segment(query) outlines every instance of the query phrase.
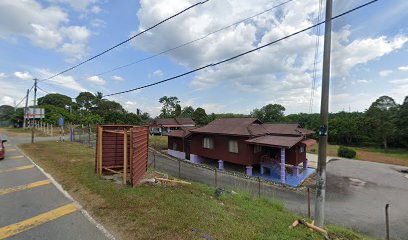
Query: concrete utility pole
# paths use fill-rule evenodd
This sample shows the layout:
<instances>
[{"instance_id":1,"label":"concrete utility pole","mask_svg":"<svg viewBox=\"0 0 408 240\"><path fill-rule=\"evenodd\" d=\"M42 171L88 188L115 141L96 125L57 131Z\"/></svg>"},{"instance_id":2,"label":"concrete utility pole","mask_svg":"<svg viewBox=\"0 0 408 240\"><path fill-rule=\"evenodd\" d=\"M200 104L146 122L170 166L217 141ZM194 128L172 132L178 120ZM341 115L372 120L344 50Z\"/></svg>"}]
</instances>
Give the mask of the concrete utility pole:
<instances>
[{"instance_id":1,"label":"concrete utility pole","mask_svg":"<svg viewBox=\"0 0 408 240\"><path fill-rule=\"evenodd\" d=\"M31 139L31 143L34 143L34 130L35 126L34 122L35 122L36 104L37 106L36 101L37 87L37 83L38 79L36 78L33 80L35 81L34 86L34 101L33 116L32 120L33 120L32 124Z\"/></svg>"},{"instance_id":2,"label":"concrete utility pole","mask_svg":"<svg viewBox=\"0 0 408 240\"><path fill-rule=\"evenodd\" d=\"M319 142L318 163L317 170L317 177L316 182L317 190L315 204L315 224L320 227L324 226L325 195L326 185L326 161L327 155L326 151L327 147L328 129L328 118L329 96L330 68L331 37L331 29L332 7L332 0L326 0L325 29L324 47L323 64L322 86L321 101L320 119Z\"/></svg>"},{"instance_id":3,"label":"concrete utility pole","mask_svg":"<svg viewBox=\"0 0 408 240\"><path fill-rule=\"evenodd\" d=\"M24 112L24 116L23 129L27 128L26 127L27 118L26 118L28 107L29 91L29 89L27 89L26 99L25 104Z\"/></svg>"}]
</instances>

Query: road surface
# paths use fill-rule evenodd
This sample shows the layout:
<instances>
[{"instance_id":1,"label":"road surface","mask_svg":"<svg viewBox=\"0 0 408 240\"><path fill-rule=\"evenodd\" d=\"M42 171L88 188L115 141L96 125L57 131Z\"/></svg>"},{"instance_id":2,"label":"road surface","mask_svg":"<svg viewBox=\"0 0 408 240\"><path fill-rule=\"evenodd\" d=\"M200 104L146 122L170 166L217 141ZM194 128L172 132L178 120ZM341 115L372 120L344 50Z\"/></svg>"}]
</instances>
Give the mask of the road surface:
<instances>
[{"instance_id":1,"label":"road surface","mask_svg":"<svg viewBox=\"0 0 408 240\"><path fill-rule=\"evenodd\" d=\"M57 186L53 184L53 180L49 178L36 166L26 157L22 154L16 146L17 143L29 142L32 138L22 137L17 138L9 138L6 144L6 156L4 160L0 160L0 239L85 239L111 239L113 238L108 232L104 233L102 225L98 228L85 214L87 213L68 195L63 193ZM38 138L38 140L56 140L56 138Z\"/></svg>"}]
</instances>

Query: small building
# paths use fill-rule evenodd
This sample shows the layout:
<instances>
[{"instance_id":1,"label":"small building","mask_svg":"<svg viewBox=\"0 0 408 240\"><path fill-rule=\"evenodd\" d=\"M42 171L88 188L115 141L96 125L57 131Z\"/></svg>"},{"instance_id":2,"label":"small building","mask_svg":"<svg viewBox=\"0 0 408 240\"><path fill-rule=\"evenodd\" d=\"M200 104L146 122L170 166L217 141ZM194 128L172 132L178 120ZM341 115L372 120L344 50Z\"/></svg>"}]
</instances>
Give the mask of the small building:
<instances>
[{"instance_id":1,"label":"small building","mask_svg":"<svg viewBox=\"0 0 408 240\"><path fill-rule=\"evenodd\" d=\"M300 127L299 124L265 124L255 118L224 118L217 119L205 126L199 128L189 129L180 129L166 134L168 137L168 153L171 155L181 159L188 159L195 163L199 163L204 160L213 160L218 161L218 168L222 170L225 162L242 165L246 167L246 174L252 177L254 166L258 169L257 175L262 177L290 185L297 185L311 174L314 170L307 168L306 147L315 143L314 139L306 139L315 132Z\"/></svg>"},{"instance_id":2,"label":"small building","mask_svg":"<svg viewBox=\"0 0 408 240\"><path fill-rule=\"evenodd\" d=\"M166 133L170 132L174 130L179 130L182 128L188 128L195 127L196 123L190 118L164 118L162 119L158 118L154 120L150 126L150 134L153 135L162 135Z\"/></svg>"}]
</instances>

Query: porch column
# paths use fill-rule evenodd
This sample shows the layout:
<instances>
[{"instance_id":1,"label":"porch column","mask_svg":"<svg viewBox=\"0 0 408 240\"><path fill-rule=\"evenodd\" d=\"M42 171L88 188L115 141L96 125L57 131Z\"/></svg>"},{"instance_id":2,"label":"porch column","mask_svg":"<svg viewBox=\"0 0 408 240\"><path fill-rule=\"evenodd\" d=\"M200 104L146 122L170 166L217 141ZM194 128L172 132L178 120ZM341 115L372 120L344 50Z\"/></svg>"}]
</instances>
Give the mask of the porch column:
<instances>
[{"instance_id":1,"label":"porch column","mask_svg":"<svg viewBox=\"0 0 408 240\"><path fill-rule=\"evenodd\" d=\"M298 176L299 174L299 166L295 165L294 167L293 165L293 174L294 176Z\"/></svg>"},{"instance_id":2,"label":"porch column","mask_svg":"<svg viewBox=\"0 0 408 240\"><path fill-rule=\"evenodd\" d=\"M252 168L254 167L250 166L246 166L246 175L248 176L252 176Z\"/></svg>"},{"instance_id":3,"label":"porch column","mask_svg":"<svg viewBox=\"0 0 408 240\"><path fill-rule=\"evenodd\" d=\"M219 160L218 162L218 166L219 170L224 170L224 161L223 160Z\"/></svg>"},{"instance_id":4,"label":"porch column","mask_svg":"<svg viewBox=\"0 0 408 240\"><path fill-rule=\"evenodd\" d=\"M281 183L285 183L286 176L285 161L285 149L283 146L281 149Z\"/></svg>"},{"instance_id":5,"label":"porch column","mask_svg":"<svg viewBox=\"0 0 408 240\"><path fill-rule=\"evenodd\" d=\"M260 164L260 175L264 175L265 171L263 164Z\"/></svg>"},{"instance_id":6,"label":"porch column","mask_svg":"<svg viewBox=\"0 0 408 240\"><path fill-rule=\"evenodd\" d=\"M308 167L308 159L305 159L303 162L303 168L305 171Z\"/></svg>"}]
</instances>

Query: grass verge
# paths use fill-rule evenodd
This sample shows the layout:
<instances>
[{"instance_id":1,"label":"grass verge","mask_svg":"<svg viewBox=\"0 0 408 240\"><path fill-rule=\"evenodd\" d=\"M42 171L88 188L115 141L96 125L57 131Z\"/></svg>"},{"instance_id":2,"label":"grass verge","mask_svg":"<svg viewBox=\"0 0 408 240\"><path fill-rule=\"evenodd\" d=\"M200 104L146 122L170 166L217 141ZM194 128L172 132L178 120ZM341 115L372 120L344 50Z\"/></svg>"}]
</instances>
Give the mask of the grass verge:
<instances>
[{"instance_id":1,"label":"grass verge","mask_svg":"<svg viewBox=\"0 0 408 240\"><path fill-rule=\"evenodd\" d=\"M358 147L347 147L354 149L357 154L355 159L359 160L363 160L373 162L392 164L406 166L408 166L408 150L402 149L389 149L386 151L380 148ZM338 145L328 145L327 154L334 157L337 156L337 151L339 147ZM310 147L306 150L310 153L318 154L318 144L315 144Z\"/></svg>"},{"instance_id":2,"label":"grass verge","mask_svg":"<svg viewBox=\"0 0 408 240\"><path fill-rule=\"evenodd\" d=\"M40 142L32 145L26 144L20 146L33 160L47 171L95 217L106 227L123 239L202 239L207 235L214 239L323 239L320 234L308 230L301 226L294 229L288 229L289 225L301 216L288 212L281 203L265 199L253 198L246 194L224 195L219 200L214 197L214 189L197 183L181 186L167 186L147 185L134 188L117 184L94 175L94 150L77 143ZM332 239L367 239L347 229L331 226L328 227Z\"/></svg>"}]
</instances>

